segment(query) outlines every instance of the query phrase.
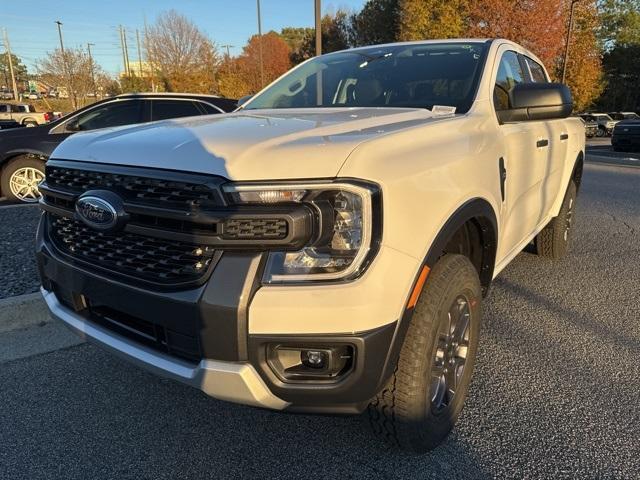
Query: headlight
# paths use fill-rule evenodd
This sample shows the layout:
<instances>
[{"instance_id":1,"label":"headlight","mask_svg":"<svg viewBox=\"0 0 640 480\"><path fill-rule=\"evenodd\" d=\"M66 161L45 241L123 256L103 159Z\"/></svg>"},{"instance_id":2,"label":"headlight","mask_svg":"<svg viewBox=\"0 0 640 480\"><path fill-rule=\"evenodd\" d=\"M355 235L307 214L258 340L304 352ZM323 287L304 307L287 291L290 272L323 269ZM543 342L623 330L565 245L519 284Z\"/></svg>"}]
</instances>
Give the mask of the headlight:
<instances>
[{"instance_id":1,"label":"headlight","mask_svg":"<svg viewBox=\"0 0 640 480\"><path fill-rule=\"evenodd\" d=\"M263 279L267 283L344 280L353 278L363 271L376 246L380 230L379 209L380 193L376 186L362 182L337 181L324 183L282 184L226 184L223 189L231 203L261 205L295 203L307 205L314 213L314 233L306 246L296 251L270 251Z\"/></svg>"}]
</instances>

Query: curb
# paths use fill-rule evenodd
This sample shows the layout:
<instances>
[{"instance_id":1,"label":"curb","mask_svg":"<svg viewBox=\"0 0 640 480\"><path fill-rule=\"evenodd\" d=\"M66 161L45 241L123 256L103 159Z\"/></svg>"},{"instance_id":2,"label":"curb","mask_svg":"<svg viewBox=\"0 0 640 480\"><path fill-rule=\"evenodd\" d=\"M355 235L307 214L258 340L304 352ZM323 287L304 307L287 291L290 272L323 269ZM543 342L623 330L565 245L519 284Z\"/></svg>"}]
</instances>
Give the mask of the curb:
<instances>
[{"instance_id":1,"label":"curb","mask_svg":"<svg viewBox=\"0 0 640 480\"><path fill-rule=\"evenodd\" d=\"M24 328L35 325L51 322L48 310L40 292L1 299L0 300L0 333Z\"/></svg>"}]
</instances>

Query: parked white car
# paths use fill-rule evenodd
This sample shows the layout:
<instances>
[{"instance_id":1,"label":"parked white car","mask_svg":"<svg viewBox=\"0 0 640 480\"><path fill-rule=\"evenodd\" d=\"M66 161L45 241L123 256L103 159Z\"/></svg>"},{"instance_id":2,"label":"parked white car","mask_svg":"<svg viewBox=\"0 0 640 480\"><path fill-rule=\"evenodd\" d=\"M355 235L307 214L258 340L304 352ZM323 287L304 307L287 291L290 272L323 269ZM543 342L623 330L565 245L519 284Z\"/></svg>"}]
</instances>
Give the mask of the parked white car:
<instances>
[{"instance_id":1,"label":"parked white car","mask_svg":"<svg viewBox=\"0 0 640 480\"><path fill-rule=\"evenodd\" d=\"M494 278L532 241L539 254L555 259L564 256L570 240L584 154L584 125L579 118L570 118L572 99L567 86L552 83L536 55L507 40L443 40L366 47L328 54L304 62L249 100L234 114L184 119L77 134L62 142L47 164L37 251L43 293L52 314L82 336L151 371L199 388L216 398L278 410L330 413L368 413L375 431L394 445L421 453L438 445L453 427L467 395L478 346L483 301Z\"/></svg>"}]
</instances>

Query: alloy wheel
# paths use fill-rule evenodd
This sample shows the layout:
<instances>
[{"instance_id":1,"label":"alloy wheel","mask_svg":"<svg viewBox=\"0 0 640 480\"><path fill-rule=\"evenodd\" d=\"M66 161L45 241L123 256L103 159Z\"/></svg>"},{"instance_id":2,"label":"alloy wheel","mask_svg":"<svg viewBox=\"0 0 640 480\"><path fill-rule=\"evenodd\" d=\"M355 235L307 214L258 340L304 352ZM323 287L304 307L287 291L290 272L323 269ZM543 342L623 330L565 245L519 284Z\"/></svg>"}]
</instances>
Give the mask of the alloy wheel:
<instances>
[{"instance_id":1,"label":"alloy wheel","mask_svg":"<svg viewBox=\"0 0 640 480\"><path fill-rule=\"evenodd\" d=\"M431 408L437 414L452 404L458 387L461 383L470 343L471 309L466 296L460 295L454 301L447 313L447 317L441 322L432 363L430 390Z\"/></svg>"},{"instance_id":2,"label":"alloy wheel","mask_svg":"<svg viewBox=\"0 0 640 480\"><path fill-rule=\"evenodd\" d=\"M37 202L41 196L38 187L40 183L44 180L44 173L39 169L31 167L24 167L16 170L11 176L9 180L9 185L11 193L18 199L23 202L32 203Z\"/></svg>"}]
</instances>

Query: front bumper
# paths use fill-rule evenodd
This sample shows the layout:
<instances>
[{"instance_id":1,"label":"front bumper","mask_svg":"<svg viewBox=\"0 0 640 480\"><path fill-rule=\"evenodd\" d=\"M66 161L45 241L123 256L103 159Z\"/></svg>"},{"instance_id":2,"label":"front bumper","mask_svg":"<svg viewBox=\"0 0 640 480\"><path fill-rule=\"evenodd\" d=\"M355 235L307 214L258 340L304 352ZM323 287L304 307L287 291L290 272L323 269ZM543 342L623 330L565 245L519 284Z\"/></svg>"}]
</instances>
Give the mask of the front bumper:
<instances>
[{"instance_id":1,"label":"front bumper","mask_svg":"<svg viewBox=\"0 0 640 480\"><path fill-rule=\"evenodd\" d=\"M135 364L163 377L169 378L199 389L211 396L222 400L280 410L286 408L289 404L271 393L254 368L250 364L218 361L204 359L195 365L155 351L92 323L61 304L55 294L42 288L41 291L52 316L63 323L79 336L90 341Z\"/></svg>"},{"instance_id":2,"label":"front bumper","mask_svg":"<svg viewBox=\"0 0 640 480\"><path fill-rule=\"evenodd\" d=\"M266 312L261 308L253 309L257 298L281 297L284 287L259 289L259 279L263 257L260 253L224 253L205 284L187 290L159 292L128 284L87 269L59 255L47 240L46 221L44 216L37 235L37 258L43 293L52 315L81 336L148 370L199 389L216 398L270 409L340 413L355 413L361 411L386 382L394 368L399 336L399 321L385 322L379 310L377 326L369 316L371 328L356 331L357 322L349 323L345 316L354 315L366 306L362 314L368 314L378 301L385 301L384 297L367 299L362 290L371 288L371 282L383 287L381 276L391 273L387 268L367 271L368 283L355 290L353 284L342 290L337 286L322 287L324 295L309 291L312 287L289 289L288 307ZM354 367L343 377L331 382L285 382L274 374L266 359L266 350L273 344L316 346L349 344L355 351ZM162 343L148 341L125 330L112 328L94 315L93 307L111 311L146 325L154 332L161 331ZM318 325L322 314L329 325L337 325L342 316L343 322L331 332L318 327L314 333L309 331L309 324ZM379 261L379 266L401 263L388 256ZM339 294L351 299L352 304L339 303ZM256 324L250 329L250 315ZM286 328L295 324L301 328Z\"/></svg>"}]
</instances>

